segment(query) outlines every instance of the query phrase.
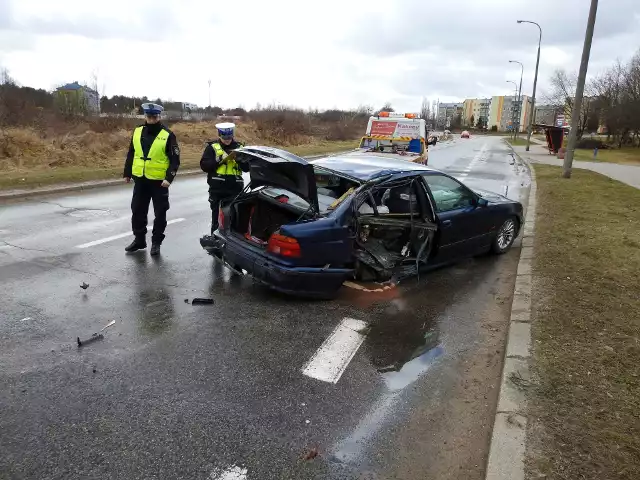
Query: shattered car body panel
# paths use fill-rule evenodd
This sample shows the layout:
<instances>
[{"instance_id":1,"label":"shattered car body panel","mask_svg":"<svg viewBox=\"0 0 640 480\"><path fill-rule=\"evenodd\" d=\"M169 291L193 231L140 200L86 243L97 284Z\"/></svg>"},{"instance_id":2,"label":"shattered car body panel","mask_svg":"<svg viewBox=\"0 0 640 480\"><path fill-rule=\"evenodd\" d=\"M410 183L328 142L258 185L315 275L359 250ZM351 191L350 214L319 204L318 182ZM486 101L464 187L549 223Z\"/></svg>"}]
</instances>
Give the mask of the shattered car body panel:
<instances>
[{"instance_id":1,"label":"shattered car body panel","mask_svg":"<svg viewBox=\"0 0 640 480\"><path fill-rule=\"evenodd\" d=\"M505 198L482 197L449 176L425 166L400 160L368 156L327 157L311 163L281 150L262 147L244 147L237 158L248 165L252 183L239 195L221 208L220 226L212 238L202 238L201 245L211 254L221 259L237 272L245 270L261 283L285 293L316 297L332 297L346 279L386 281L417 275L422 269L487 250L504 218L517 218L518 227L522 222L522 206ZM438 179L437 192L429 186L431 179ZM452 192L445 191L447 182L455 182ZM447 206L447 212L439 212L439 203ZM456 203L455 195L461 195L461 202Z\"/></svg>"}]
</instances>

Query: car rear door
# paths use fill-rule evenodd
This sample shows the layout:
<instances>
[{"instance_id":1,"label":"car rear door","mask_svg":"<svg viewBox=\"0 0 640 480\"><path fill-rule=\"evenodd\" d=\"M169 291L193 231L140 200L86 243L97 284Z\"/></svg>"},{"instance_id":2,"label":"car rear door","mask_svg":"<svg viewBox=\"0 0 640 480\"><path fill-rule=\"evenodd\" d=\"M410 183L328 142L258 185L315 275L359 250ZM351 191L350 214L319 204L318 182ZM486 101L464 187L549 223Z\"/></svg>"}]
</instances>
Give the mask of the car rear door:
<instances>
[{"instance_id":1,"label":"car rear door","mask_svg":"<svg viewBox=\"0 0 640 480\"><path fill-rule=\"evenodd\" d=\"M438 172L430 172L423 175L436 211L437 222L439 229L436 257L437 261L447 261L475 254L485 248L487 243L487 235L491 228L491 219L488 209L478 206L478 196L472 191L454 178Z\"/></svg>"}]
</instances>

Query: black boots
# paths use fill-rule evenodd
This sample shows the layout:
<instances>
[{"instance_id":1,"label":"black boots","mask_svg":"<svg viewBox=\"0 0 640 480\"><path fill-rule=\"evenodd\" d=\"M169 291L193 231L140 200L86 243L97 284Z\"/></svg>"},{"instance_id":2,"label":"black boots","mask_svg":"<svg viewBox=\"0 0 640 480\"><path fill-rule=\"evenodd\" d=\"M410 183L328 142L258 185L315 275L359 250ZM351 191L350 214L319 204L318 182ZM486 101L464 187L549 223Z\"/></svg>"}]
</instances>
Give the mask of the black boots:
<instances>
[{"instance_id":1,"label":"black boots","mask_svg":"<svg viewBox=\"0 0 640 480\"><path fill-rule=\"evenodd\" d=\"M152 245L150 251L150 255L152 256L156 256L160 255L160 246L162 246L158 243L152 243Z\"/></svg>"},{"instance_id":2,"label":"black boots","mask_svg":"<svg viewBox=\"0 0 640 480\"><path fill-rule=\"evenodd\" d=\"M125 248L126 253L127 252L133 252L141 249L145 249L147 247L146 240L143 238L135 238L133 242Z\"/></svg>"}]
</instances>

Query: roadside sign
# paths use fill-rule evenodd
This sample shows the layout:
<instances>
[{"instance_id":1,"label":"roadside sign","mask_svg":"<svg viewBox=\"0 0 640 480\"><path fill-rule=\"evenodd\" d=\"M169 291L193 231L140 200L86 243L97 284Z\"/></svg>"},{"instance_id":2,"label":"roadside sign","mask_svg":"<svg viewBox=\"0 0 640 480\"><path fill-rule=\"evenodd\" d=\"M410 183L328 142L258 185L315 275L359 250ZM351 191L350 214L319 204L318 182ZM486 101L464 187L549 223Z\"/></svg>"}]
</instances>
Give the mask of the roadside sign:
<instances>
[{"instance_id":1,"label":"roadside sign","mask_svg":"<svg viewBox=\"0 0 640 480\"><path fill-rule=\"evenodd\" d=\"M556 125L557 127L561 127L564 126L565 118L565 116L563 115L558 115L556 118Z\"/></svg>"},{"instance_id":2,"label":"roadside sign","mask_svg":"<svg viewBox=\"0 0 640 480\"><path fill-rule=\"evenodd\" d=\"M375 136L402 137L408 137L415 138L420 137L421 130L420 129L420 121L411 120L401 121L403 120L395 121L390 121L374 120L371 125L371 130L370 135Z\"/></svg>"},{"instance_id":3,"label":"roadside sign","mask_svg":"<svg viewBox=\"0 0 640 480\"><path fill-rule=\"evenodd\" d=\"M370 135L377 135L392 136L396 130L396 126L398 122L378 121L373 121L371 126L371 130Z\"/></svg>"}]
</instances>

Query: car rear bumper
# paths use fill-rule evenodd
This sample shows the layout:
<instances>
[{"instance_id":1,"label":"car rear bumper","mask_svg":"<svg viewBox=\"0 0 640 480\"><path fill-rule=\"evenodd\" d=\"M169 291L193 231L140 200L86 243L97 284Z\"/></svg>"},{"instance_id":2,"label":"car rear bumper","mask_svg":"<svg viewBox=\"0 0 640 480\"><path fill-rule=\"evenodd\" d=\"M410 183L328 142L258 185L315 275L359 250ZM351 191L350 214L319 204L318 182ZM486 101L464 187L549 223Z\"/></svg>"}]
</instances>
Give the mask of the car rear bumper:
<instances>
[{"instance_id":1,"label":"car rear bumper","mask_svg":"<svg viewBox=\"0 0 640 480\"><path fill-rule=\"evenodd\" d=\"M235 239L225 240L218 236L218 242L216 247L206 249L213 255L221 259L234 268L245 270L261 283L277 291L292 295L319 298L329 298L336 294L344 281L353 274L353 269L333 268L299 267L291 267L275 261L271 259L260 250Z\"/></svg>"}]
</instances>

